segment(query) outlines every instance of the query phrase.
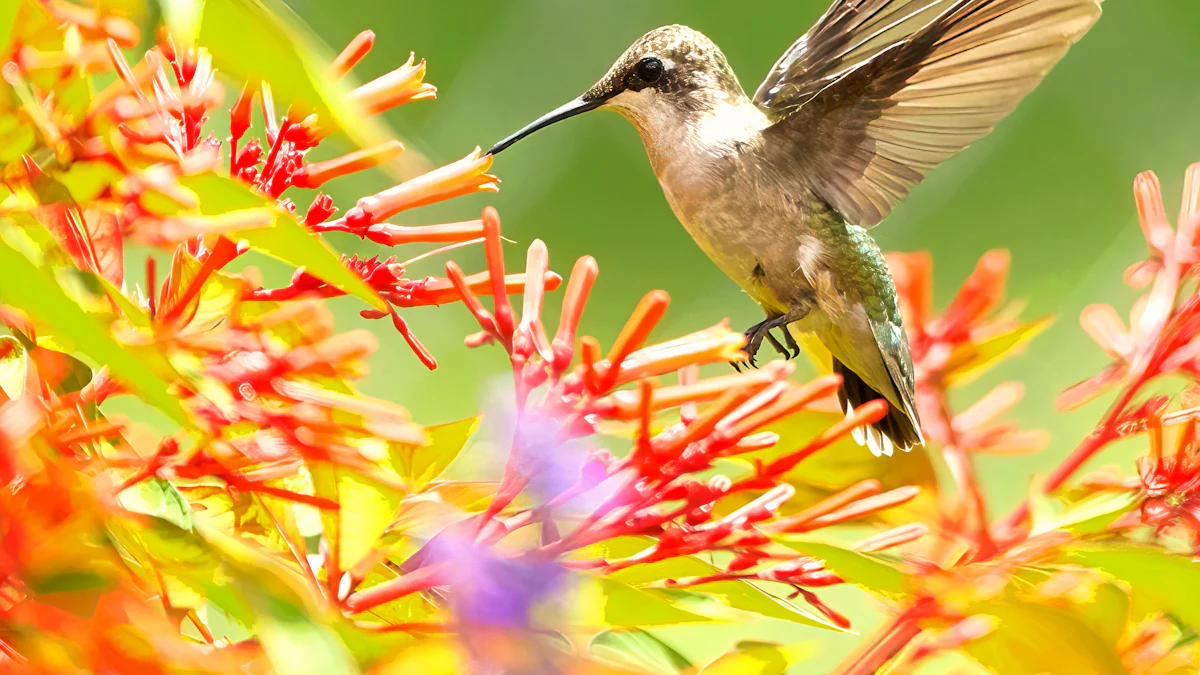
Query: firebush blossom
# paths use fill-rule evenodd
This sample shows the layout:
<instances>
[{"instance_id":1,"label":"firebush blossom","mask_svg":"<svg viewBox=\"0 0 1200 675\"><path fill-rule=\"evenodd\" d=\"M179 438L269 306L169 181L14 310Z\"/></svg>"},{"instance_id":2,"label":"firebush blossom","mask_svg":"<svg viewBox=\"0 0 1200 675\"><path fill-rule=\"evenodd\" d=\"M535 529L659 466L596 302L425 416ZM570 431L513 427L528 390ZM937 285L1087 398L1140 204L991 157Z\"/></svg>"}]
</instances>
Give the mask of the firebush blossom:
<instances>
[{"instance_id":1,"label":"firebush blossom","mask_svg":"<svg viewBox=\"0 0 1200 675\"><path fill-rule=\"evenodd\" d=\"M674 338L656 334L670 303L664 291L646 293L607 346L578 329L600 269L590 256L577 260L565 280L552 271L544 242L529 243L521 269L509 270L499 213L486 207L477 219L437 224L396 224L422 206L498 188L489 157L478 151L345 205L320 192L332 181L396 162L405 144L381 135L334 157L310 157L327 138L390 108L437 95L416 56L362 85L354 77L377 37L365 30L328 63L255 54L251 82L228 77L233 57L163 30L137 59L142 30L116 6L21 0L0 52L6 94L0 100L0 369L0 667L23 672L288 673L636 673L780 672L803 657L803 646L747 641L706 664L694 664L653 633L662 625L781 619L811 631L856 629L828 588L853 585L871 594L888 619L833 671L839 675L906 671L950 651L998 672L1042 672L1048 663L1070 663L1082 672L1164 675L1195 670L1194 560L1200 520L1196 492L1196 232L1200 214L1200 165L1189 170L1178 229L1170 227L1153 174L1138 176L1134 195L1151 256L1126 273L1131 286L1149 288L1126 321L1106 305L1087 309L1082 324L1113 361L1102 373L1063 394L1064 410L1113 390L1117 398L1095 429L1052 473L1031 479L1028 501L994 523L974 469L975 455L1035 452L1050 439L1009 420L1024 392L1020 382L1001 382L973 403L957 406L955 389L1016 353L1048 320L1021 321L1003 299L1008 253L987 252L942 314L933 312L931 258L925 254L889 255L909 334L925 436L948 470L939 473L923 451L877 463L846 439L887 411L885 401L868 401L846 417L836 405L837 375L802 380L786 360L735 373L746 337L722 321ZM372 360L400 342L430 369L437 363L408 322L427 320L418 307L459 303L479 326L464 342L506 360L504 403L464 420L422 426L399 403L356 391ZM209 0L203 11L231 10L312 57L308 35L257 4ZM1113 441L1144 437L1147 450L1134 471L1108 470L1073 481L1083 464ZM326 301L342 295L360 301L362 320L389 320L396 333L335 326ZM324 241L331 232L371 241L378 253L340 257ZM287 283L265 285L250 254L271 255L294 272ZM465 271L450 257L465 245L483 248L485 269ZM408 270L433 256L445 260L443 275L414 279ZM494 471L460 478L478 452L490 452ZM217 139L209 126L228 115L229 137ZM202 15L205 38L227 28ZM1180 378L1189 386L1173 399L1162 391Z\"/></svg>"},{"instance_id":2,"label":"firebush blossom","mask_svg":"<svg viewBox=\"0 0 1200 675\"><path fill-rule=\"evenodd\" d=\"M1040 451L1050 440L1044 432L1020 429L1016 423L997 421L1016 406L1024 393L1020 382L1001 383L968 408L957 412L950 407L949 388L970 381L1013 353L1045 327L1047 319L1018 322L1012 309L999 311L1010 261L1007 251L986 252L940 317L932 312L932 260L928 254L888 254L886 258L895 280L911 347L916 377L917 403L926 437L940 446L947 465L960 489L965 520L954 525L955 529L969 530L977 550L985 555L994 549L986 520L986 507L969 455L975 453L1007 454Z\"/></svg>"},{"instance_id":3,"label":"firebush blossom","mask_svg":"<svg viewBox=\"0 0 1200 675\"><path fill-rule=\"evenodd\" d=\"M1200 164L1187 171L1178 230L1170 228L1156 176L1148 172L1137 176L1134 187L1139 219L1151 252L1150 258L1129 268L1125 280L1135 287L1151 287L1135 304L1128 329L1113 308L1099 304L1084 309L1081 319L1084 329L1114 361L1098 375L1067 390L1059 399L1059 407L1070 411L1115 386L1122 389L1094 431L1057 468L1035 485L1035 500L1062 488L1085 462L1113 441L1144 432L1149 452L1137 461L1138 476L1126 477L1111 469L1087 475L1070 492L1074 508L1053 517L1030 518L1034 507L1027 501L993 528L981 516L974 540L966 551L931 537L933 548L908 562L922 572L914 598L869 646L846 661L844 672L864 673L893 658L910 665L940 651L982 647L1005 620L988 612L1006 595L1029 593L1012 582L1029 568L1060 568L1063 588L1097 589L1096 571L1071 565L1080 558L1062 552L1080 545L1082 557L1115 555L1109 548L1088 549L1079 532L1117 533L1144 524L1159 533L1182 532L1195 548L1200 531L1195 493L1197 484L1195 395L1189 390L1182 395L1183 409L1171 411L1166 396L1140 396L1152 380L1171 374L1195 379L1195 283L1196 229L1200 221ZM994 328L975 322L1000 301L997 289L1008 260L1004 254L989 253L945 314L956 319L941 325L928 320L929 283L922 257L892 256L890 260L908 316L917 317L909 329L918 375L918 394L927 436L946 445L972 437L971 430L1012 408L1020 394L1019 383L1001 385L958 416L949 412L940 383L955 376L954 364L972 364L972 359L955 358L953 337L981 333L1010 344L1019 343L1028 327ZM1129 672L1168 672L1195 662L1195 655L1155 622L1130 626L1119 649ZM1085 614L1099 591L1085 590L1065 604L1072 612ZM975 479L969 461L959 461L957 483L969 493ZM1051 581L1037 587L1039 603L1058 596ZM987 356L992 350L976 346L966 354ZM1001 426L1002 434L1036 438ZM946 453L951 472L956 470L955 456ZM981 493L975 512L985 513Z\"/></svg>"},{"instance_id":4,"label":"firebush blossom","mask_svg":"<svg viewBox=\"0 0 1200 675\"><path fill-rule=\"evenodd\" d=\"M737 360L745 337L723 324L649 347L643 344L667 308L667 295L655 291L643 298L606 356L592 337L575 338L575 332L598 269L590 257L578 261L568 281L556 336L549 339L541 316L543 297L539 282L549 261L543 243L534 241L527 256L525 299L520 317L499 281L504 268L498 242L490 238L485 246L494 286L492 310L485 308L454 263L447 263L447 274L484 330L467 344L498 343L508 354L515 378L517 416L508 460L494 498L472 527L476 543L499 544L525 527L540 527L538 544L509 555L516 560L557 561L563 568L585 573L614 573L632 566L688 557L709 550L726 550L736 554L728 569L710 567L711 574L661 580L663 589L734 580L770 581L791 586L833 624L846 626L845 618L819 601L812 589L843 582L818 560L781 550L772 543L771 533L814 530L900 505L916 496L916 490L899 490L880 499L872 493L844 503L840 515L820 524L816 518L839 511L834 507L800 524L777 516L794 491L781 477L809 456L885 411L882 402L869 403L807 444L768 463L759 462L753 472L736 480L720 475L705 480L694 475L711 469L716 460L751 453L772 446L778 438L758 430L822 397L839 385L833 375L800 386L787 381L792 367L780 363L756 372L728 375L660 388L654 379L699 365ZM631 454L621 458L594 447L570 477L561 458L580 439L596 434L605 419L627 419L636 423ZM411 592L414 572L349 597L346 601L359 612ZM689 404L707 404L692 417L654 432L658 413ZM631 545L633 536L646 542L620 558L602 554L615 539ZM745 492L760 495L722 515L721 499ZM523 493L535 496L541 505L503 516ZM558 510L571 515L574 527L562 530L553 518ZM484 210L485 229L500 227L494 210ZM602 501L578 499L598 490L606 496ZM636 383L633 389L616 389L625 383Z\"/></svg>"},{"instance_id":5,"label":"firebush blossom","mask_svg":"<svg viewBox=\"0 0 1200 675\"><path fill-rule=\"evenodd\" d=\"M1093 488L1139 487L1141 522L1162 529L1176 525L1192 533L1193 542L1198 531L1191 502L1198 465L1194 462L1195 408L1190 390L1181 397L1186 404L1183 410L1168 411L1169 400L1161 396L1138 397L1158 378L1175 374L1194 379L1197 373L1197 332L1200 328L1200 303L1195 292L1197 255L1196 240L1200 219L1200 164L1193 164L1186 173L1177 230L1171 227L1163 202L1159 180L1153 172L1141 173L1133 184L1139 221L1150 250L1149 258L1130 267L1124 278L1134 288L1150 287L1133 305L1128 328L1114 308L1104 304L1087 307L1080 318L1084 329L1114 361L1097 375L1067 390L1058 399L1059 407L1071 411L1109 389L1119 386L1120 392L1095 430L1047 480L1045 489L1054 490L1089 459L1112 442L1131 434L1145 432L1149 439L1149 454L1138 461L1139 480L1135 482L1092 475L1086 482ZM1184 424L1173 453L1165 450L1165 426ZM1023 508L1014 517L1025 516ZM1121 520L1129 524L1132 515Z\"/></svg>"}]
</instances>

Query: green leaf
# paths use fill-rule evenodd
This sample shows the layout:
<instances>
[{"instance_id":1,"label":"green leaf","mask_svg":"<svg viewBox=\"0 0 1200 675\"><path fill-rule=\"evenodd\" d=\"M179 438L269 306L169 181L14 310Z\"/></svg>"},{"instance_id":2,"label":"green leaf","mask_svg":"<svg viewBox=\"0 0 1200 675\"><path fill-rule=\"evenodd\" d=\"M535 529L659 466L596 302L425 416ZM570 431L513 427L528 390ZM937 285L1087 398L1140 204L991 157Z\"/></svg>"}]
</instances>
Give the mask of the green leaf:
<instances>
[{"instance_id":1,"label":"green leaf","mask_svg":"<svg viewBox=\"0 0 1200 675\"><path fill-rule=\"evenodd\" d=\"M220 606L227 611L239 603L243 606L229 613L235 618L247 611L251 613L256 634L276 672L321 675L359 672L358 666L334 627L346 621L313 596L314 590L295 568L240 541L219 531L204 529L203 533L209 547L219 556L223 570L232 583L209 587L210 593L221 601Z\"/></svg>"},{"instance_id":2,"label":"green leaf","mask_svg":"<svg viewBox=\"0 0 1200 675\"><path fill-rule=\"evenodd\" d=\"M286 554L291 552L285 529L293 525L289 515L293 504L285 503L272 510L269 504L273 498L256 494L252 492L230 491L223 483L215 482L211 484L197 484L181 486L179 490L187 501L193 507L195 520L207 526L257 542L266 549ZM296 542L303 538L293 531L292 536Z\"/></svg>"},{"instance_id":3,"label":"green leaf","mask_svg":"<svg viewBox=\"0 0 1200 675\"><path fill-rule=\"evenodd\" d=\"M54 171L51 175L67 189L75 205L89 205L98 200L101 195L122 179L123 174L107 161L75 161L64 171Z\"/></svg>"},{"instance_id":4,"label":"green leaf","mask_svg":"<svg viewBox=\"0 0 1200 675\"><path fill-rule=\"evenodd\" d=\"M1050 317L1044 317L1036 320L1020 324L1010 330L977 343L967 343L955 349L946 366L948 374L946 381L951 386L967 384L1004 359L1017 353L1019 348L1047 328L1054 320Z\"/></svg>"},{"instance_id":5,"label":"green leaf","mask_svg":"<svg viewBox=\"0 0 1200 675\"><path fill-rule=\"evenodd\" d=\"M0 162L7 164L19 158L30 151L35 147L37 140L34 125L23 124L21 116L13 114L0 114ZM9 195L7 188L0 188L0 197ZM5 107L3 98L0 98L0 112ZM4 5L0 9L1 13L8 5ZM0 26L0 33L4 28Z\"/></svg>"},{"instance_id":6,"label":"green leaf","mask_svg":"<svg viewBox=\"0 0 1200 675\"><path fill-rule=\"evenodd\" d=\"M328 675L332 673L357 673L358 669L346 646L334 631L308 614L303 607L275 594L257 592L254 586L243 585L248 601L257 614L257 634L276 672L303 675Z\"/></svg>"},{"instance_id":7,"label":"green leaf","mask_svg":"<svg viewBox=\"0 0 1200 675\"><path fill-rule=\"evenodd\" d=\"M825 616L786 599L768 593L756 582L732 580L704 584L687 588L652 588L647 590L668 600L677 606L712 620L743 622L764 618L780 619L839 632L851 632L829 621Z\"/></svg>"},{"instance_id":8,"label":"green leaf","mask_svg":"<svg viewBox=\"0 0 1200 675\"><path fill-rule=\"evenodd\" d=\"M274 215L274 222L272 226L237 230L226 235L235 240L245 240L256 251L275 258L295 267L302 267L309 273L343 291L359 298L378 309L387 310L387 305L362 279L345 267L336 253L324 242L291 216L263 197L236 180L210 172L181 177L179 183L196 194L202 215L217 215L247 209L269 209Z\"/></svg>"},{"instance_id":9,"label":"green leaf","mask_svg":"<svg viewBox=\"0 0 1200 675\"><path fill-rule=\"evenodd\" d=\"M112 374L127 384L147 402L181 425L188 425L187 419L177 399L168 393L167 384L153 372L136 356L119 345L111 336L108 330L80 308L45 271L34 266L31 261L6 243L0 243L0 295L6 304L21 309L51 329L57 338L70 341L71 345L64 345L100 364L109 366Z\"/></svg>"},{"instance_id":10,"label":"green leaf","mask_svg":"<svg viewBox=\"0 0 1200 675\"><path fill-rule=\"evenodd\" d=\"M588 645L588 651L598 659L656 675L677 675L691 668L692 664L681 654L648 632L637 628L629 630L615 631L605 631L595 636Z\"/></svg>"},{"instance_id":11,"label":"green leaf","mask_svg":"<svg viewBox=\"0 0 1200 675\"><path fill-rule=\"evenodd\" d=\"M779 619L839 631L844 630L831 623L825 616L796 603L768 592L758 584L743 580L728 580L709 583L687 589L669 588L649 588L649 592L662 596L674 603L688 606L689 610L714 618L747 620L756 616ZM656 584L664 580L709 576L722 570L696 556L684 556L646 564L638 564L613 573L612 578L637 586ZM585 550L587 556L602 556L609 560L617 560L631 556L653 544L655 540L645 537L624 536L611 539Z\"/></svg>"},{"instance_id":12,"label":"green leaf","mask_svg":"<svg viewBox=\"0 0 1200 675\"><path fill-rule=\"evenodd\" d=\"M1149 613L1163 611L1194 630L1200 630L1200 566L1191 559L1155 547L1125 544L1118 546L1074 547L1065 554L1064 560L1102 571L1129 586L1135 620Z\"/></svg>"},{"instance_id":13,"label":"green leaf","mask_svg":"<svg viewBox=\"0 0 1200 675\"><path fill-rule=\"evenodd\" d=\"M1092 596L1085 602L1075 603L1076 615L1107 643L1115 645L1126 631L1130 612L1130 598L1127 591L1114 583L1104 582L1096 585L1092 592Z\"/></svg>"},{"instance_id":14,"label":"green leaf","mask_svg":"<svg viewBox=\"0 0 1200 675\"><path fill-rule=\"evenodd\" d=\"M127 296L115 285L103 278L97 276L96 279L109 297L113 300L129 322L136 328L143 330L149 329L153 323L148 312Z\"/></svg>"},{"instance_id":15,"label":"green leaf","mask_svg":"<svg viewBox=\"0 0 1200 675\"><path fill-rule=\"evenodd\" d=\"M21 397L24 392L28 363L25 347L13 336L1 336L0 341L0 388L9 399Z\"/></svg>"},{"instance_id":16,"label":"green leaf","mask_svg":"<svg viewBox=\"0 0 1200 675\"><path fill-rule=\"evenodd\" d=\"M846 581L871 592L894 597L911 594L911 589L902 571L878 557L846 549L832 544L800 540L782 539L778 542L804 555L825 561L827 568Z\"/></svg>"},{"instance_id":17,"label":"green leaf","mask_svg":"<svg viewBox=\"0 0 1200 675\"><path fill-rule=\"evenodd\" d=\"M997 675L1027 675L1046 672L1051 666L1055 675L1127 675L1111 641L1106 641L1071 611L1039 604L1013 602L1009 603L986 603L972 607L972 614L992 616L996 622L995 629L986 636L966 643L963 650Z\"/></svg>"},{"instance_id":18,"label":"green leaf","mask_svg":"<svg viewBox=\"0 0 1200 675\"><path fill-rule=\"evenodd\" d=\"M389 452L390 458L400 477L408 481L414 491L421 489L438 477L460 453L469 439L479 427L481 415L454 422L425 427L428 438L428 444L423 446L393 444Z\"/></svg>"},{"instance_id":19,"label":"green leaf","mask_svg":"<svg viewBox=\"0 0 1200 675\"><path fill-rule=\"evenodd\" d=\"M30 584L30 589L39 594L64 593L105 590L112 586L112 581L104 576L92 572L74 571L67 571L63 572L57 572L48 577L34 577Z\"/></svg>"},{"instance_id":20,"label":"green leaf","mask_svg":"<svg viewBox=\"0 0 1200 675\"><path fill-rule=\"evenodd\" d=\"M1138 502L1138 495L1134 492L1102 492L1091 495L1067 505L1055 496L1047 495L1042 488L1043 480L1033 480L1030 489L1031 516L1033 523L1031 534L1035 536L1056 530L1063 530L1078 533L1093 533L1105 531L1108 526L1123 514L1135 508Z\"/></svg>"},{"instance_id":21,"label":"green leaf","mask_svg":"<svg viewBox=\"0 0 1200 675\"><path fill-rule=\"evenodd\" d=\"M148 588L159 588L170 606L179 609L198 609L209 601L244 625L252 624L252 616L236 613L237 606L219 600L213 589L227 580L220 570L218 560L206 543L193 531L184 530L164 519L150 518L143 521L133 521L126 519L112 519L108 525L109 536L116 541L123 553L138 563L130 566Z\"/></svg>"},{"instance_id":22,"label":"green leaf","mask_svg":"<svg viewBox=\"0 0 1200 675\"><path fill-rule=\"evenodd\" d=\"M12 38L12 34L18 11L25 0L11 0L0 4L0 53L9 53L9 48Z\"/></svg>"},{"instance_id":23,"label":"green leaf","mask_svg":"<svg viewBox=\"0 0 1200 675\"><path fill-rule=\"evenodd\" d=\"M152 476L124 490L118 495L118 499L127 510L163 519L186 531L192 530L193 526L191 507L181 493L170 483L157 477Z\"/></svg>"},{"instance_id":24,"label":"green leaf","mask_svg":"<svg viewBox=\"0 0 1200 675\"><path fill-rule=\"evenodd\" d=\"M576 623L588 626L609 626L630 628L704 622L711 619L679 606L683 604L663 594L648 592L612 578L585 575L573 589L574 596L568 606L576 608Z\"/></svg>"},{"instance_id":25,"label":"green leaf","mask_svg":"<svg viewBox=\"0 0 1200 675\"><path fill-rule=\"evenodd\" d=\"M719 657L707 665L700 671L700 675L783 675L791 665L810 656L814 650L811 645L805 644L785 646L773 643L754 641L744 641L738 643L733 650Z\"/></svg>"}]
</instances>

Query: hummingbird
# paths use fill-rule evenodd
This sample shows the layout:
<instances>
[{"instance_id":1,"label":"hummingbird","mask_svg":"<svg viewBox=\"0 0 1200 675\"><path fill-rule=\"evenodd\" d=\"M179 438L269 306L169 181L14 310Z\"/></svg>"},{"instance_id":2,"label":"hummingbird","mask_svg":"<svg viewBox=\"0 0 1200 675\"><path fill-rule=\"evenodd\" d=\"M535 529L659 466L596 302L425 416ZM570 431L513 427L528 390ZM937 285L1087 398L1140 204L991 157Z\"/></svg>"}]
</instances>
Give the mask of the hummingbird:
<instances>
[{"instance_id":1,"label":"hummingbird","mask_svg":"<svg viewBox=\"0 0 1200 675\"><path fill-rule=\"evenodd\" d=\"M854 433L877 457L924 444L914 398L914 369L892 278L869 229L880 222L933 168L990 132L1100 18L1102 0L836 0L814 25L784 52L751 97L746 94L725 56L708 37L684 25L654 28L633 43L600 79L582 94L497 143L488 153L495 155L541 128L591 110L610 109L624 116L639 132L654 172L677 219L711 260L765 311L765 319L746 330L746 354L751 366L764 339L788 359L800 353L795 337L811 333L830 351L832 369L844 378L838 396L848 415L863 402L885 398L889 413L877 423ZM780 329L783 343L770 331Z\"/></svg>"}]
</instances>

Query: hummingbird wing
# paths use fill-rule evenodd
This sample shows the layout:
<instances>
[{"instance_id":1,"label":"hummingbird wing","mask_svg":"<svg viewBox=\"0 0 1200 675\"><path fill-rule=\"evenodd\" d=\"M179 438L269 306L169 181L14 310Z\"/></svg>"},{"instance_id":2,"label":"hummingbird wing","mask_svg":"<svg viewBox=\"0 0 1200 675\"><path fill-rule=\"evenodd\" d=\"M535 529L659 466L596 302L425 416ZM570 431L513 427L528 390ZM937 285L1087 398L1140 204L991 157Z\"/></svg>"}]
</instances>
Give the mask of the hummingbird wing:
<instances>
[{"instance_id":1,"label":"hummingbird wing","mask_svg":"<svg viewBox=\"0 0 1200 675\"><path fill-rule=\"evenodd\" d=\"M754 100L775 123L764 132L782 152L799 162L802 177L850 222L864 226L876 225L930 170L986 134L1007 115L1099 17L1101 0L837 0L812 29L787 50L755 93Z\"/></svg>"}]
</instances>

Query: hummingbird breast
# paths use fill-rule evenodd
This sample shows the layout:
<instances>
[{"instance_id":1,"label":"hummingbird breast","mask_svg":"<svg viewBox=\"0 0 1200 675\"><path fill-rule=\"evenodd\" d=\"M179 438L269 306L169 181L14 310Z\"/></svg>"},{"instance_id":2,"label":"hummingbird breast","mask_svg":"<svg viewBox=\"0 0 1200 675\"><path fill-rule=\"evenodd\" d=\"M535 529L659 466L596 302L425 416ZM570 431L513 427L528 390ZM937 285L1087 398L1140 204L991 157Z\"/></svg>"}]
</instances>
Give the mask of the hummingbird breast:
<instances>
[{"instance_id":1,"label":"hummingbird breast","mask_svg":"<svg viewBox=\"0 0 1200 675\"><path fill-rule=\"evenodd\" d=\"M665 195L677 218L710 259L768 312L783 313L794 304L812 299L814 290L804 268L817 269L824 258L824 246L809 226L813 195L808 190L798 189L795 180L777 179L772 168L759 160L761 143L757 130L750 129L740 135L704 138L702 127L690 129L692 138L661 146L658 152L651 151L651 159Z\"/></svg>"}]
</instances>

